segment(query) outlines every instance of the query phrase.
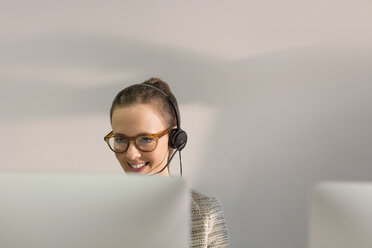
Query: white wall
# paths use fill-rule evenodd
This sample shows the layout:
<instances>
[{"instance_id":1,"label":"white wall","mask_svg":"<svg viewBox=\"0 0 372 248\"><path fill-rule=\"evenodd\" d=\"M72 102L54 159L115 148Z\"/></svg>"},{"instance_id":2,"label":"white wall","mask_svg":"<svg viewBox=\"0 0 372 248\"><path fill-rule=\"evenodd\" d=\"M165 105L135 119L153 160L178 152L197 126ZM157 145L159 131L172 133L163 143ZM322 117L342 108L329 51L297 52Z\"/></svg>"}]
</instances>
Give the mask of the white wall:
<instances>
[{"instance_id":1,"label":"white wall","mask_svg":"<svg viewBox=\"0 0 372 248\"><path fill-rule=\"evenodd\" d=\"M222 202L227 220L232 247L306 247L308 192L314 184L324 180L372 180L371 156L372 124L372 32L371 1L292 1L182 1L158 1L69 1L2 1L0 13L0 84L1 140L0 171L41 171L123 173L102 138L110 129L108 113L114 95L129 84L143 81L151 76L157 76L169 82L181 105L182 125L189 135L189 143L183 154L184 176L194 188L207 194L217 196ZM179 172L177 159L171 168L175 175Z\"/></svg>"}]
</instances>

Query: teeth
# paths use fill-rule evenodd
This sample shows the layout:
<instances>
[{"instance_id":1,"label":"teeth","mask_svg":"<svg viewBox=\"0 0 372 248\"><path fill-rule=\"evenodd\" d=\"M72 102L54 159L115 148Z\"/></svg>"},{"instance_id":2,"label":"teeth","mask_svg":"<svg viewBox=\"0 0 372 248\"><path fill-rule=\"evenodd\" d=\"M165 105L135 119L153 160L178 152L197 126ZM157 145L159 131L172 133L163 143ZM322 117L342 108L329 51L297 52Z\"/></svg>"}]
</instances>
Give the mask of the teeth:
<instances>
[{"instance_id":1,"label":"teeth","mask_svg":"<svg viewBox=\"0 0 372 248\"><path fill-rule=\"evenodd\" d=\"M132 164L128 163L130 167L137 169L141 168L146 165L146 163L138 164Z\"/></svg>"}]
</instances>

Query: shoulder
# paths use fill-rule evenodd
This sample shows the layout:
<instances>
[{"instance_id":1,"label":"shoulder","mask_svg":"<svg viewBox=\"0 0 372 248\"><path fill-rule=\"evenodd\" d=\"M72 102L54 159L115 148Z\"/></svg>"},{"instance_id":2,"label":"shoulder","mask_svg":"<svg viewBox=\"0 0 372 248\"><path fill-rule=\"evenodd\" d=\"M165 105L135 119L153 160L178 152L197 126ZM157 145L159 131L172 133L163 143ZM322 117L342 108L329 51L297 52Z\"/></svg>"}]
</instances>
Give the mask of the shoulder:
<instances>
[{"instance_id":1,"label":"shoulder","mask_svg":"<svg viewBox=\"0 0 372 248\"><path fill-rule=\"evenodd\" d=\"M191 247L228 247L228 241L227 228L220 201L213 197L209 197L201 193L194 190L190 190L191 196L191 225L192 230L191 236L193 244L199 244L200 246L195 245ZM205 243L205 245L201 245L201 243Z\"/></svg>"},{"instance_id":2,"label":"shoulder","mask_svg":"<svg viewBox=\"0 0 372 248\"><path fill-rule=\"evenodd\" d=\"M217 212L221 212L222 214L222 209L220 201L216 198L207 196L199 192L192 189L190 190L191 196L191 206L192 214L205 215L212 215L216 213Z\"/></svg>"},{"instance_id":3,"label":"shoulder","mask_svg":"<svg viewBox=\"0 0 372 248\"><path fill-rule=\"evenodd\" d=\"M206 212L209 208L211 203L214 199L192 189L190 190L191 196L191 205L193 212L199 213L202 212Z\"/></svg>"}]
</instances>

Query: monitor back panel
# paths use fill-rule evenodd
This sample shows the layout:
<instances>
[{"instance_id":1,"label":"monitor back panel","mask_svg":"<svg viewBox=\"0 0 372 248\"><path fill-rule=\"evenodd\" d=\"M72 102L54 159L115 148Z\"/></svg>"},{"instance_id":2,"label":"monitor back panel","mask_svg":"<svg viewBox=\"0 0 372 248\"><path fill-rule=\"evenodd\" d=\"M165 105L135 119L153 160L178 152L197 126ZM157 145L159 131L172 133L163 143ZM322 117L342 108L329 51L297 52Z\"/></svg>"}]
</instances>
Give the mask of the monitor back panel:
<instances>
[{"instance_id":1,"label":"monitor back panel","mask_svg":"<svg viewBox=\"0 0 372 248\"><path fill-rule=\"evenodd\" d=\"M319 185L313 190L312 195L310 218L309 248L372 248L372 183L331 183L324 183Z\"/></svg>"},{"instance_id":2,"label":"monitor back panel","mask_svg":"<svg viewBox=\"0 0 372 248\"><path fill-rule=\"evenodd\" d=\"M19 175L1 174L0 179L0 247L5 248L57 248L61 247L78 248L91 248L154 247L188 247L189 223L189 192L181 181L170 178L141 176L143 177L110 175Z\"/></svg>"}]
</instances>

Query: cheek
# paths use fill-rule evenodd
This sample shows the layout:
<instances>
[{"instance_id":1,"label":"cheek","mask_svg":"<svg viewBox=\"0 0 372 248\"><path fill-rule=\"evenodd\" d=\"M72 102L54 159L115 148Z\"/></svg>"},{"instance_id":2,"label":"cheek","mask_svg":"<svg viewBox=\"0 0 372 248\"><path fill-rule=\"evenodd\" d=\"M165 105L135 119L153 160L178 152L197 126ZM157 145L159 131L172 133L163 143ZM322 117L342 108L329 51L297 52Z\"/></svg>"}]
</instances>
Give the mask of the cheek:
<instances>
[{"instance_id":1,"label":"cheek","mask_svg":"<svg viewBox=\"0 0 372 248\"><path fill-rule=\"evenodd\" d=\"M166 153L168 153L168 148L167 144L164 144L159 142L157 147L154 151L146 153L143 153L141 159L142 157L142 160L151 162L156 164L159 163L164 160Z\"/></svg>"},{"instance_id":2,"label":"cheek","mask_svg":"<svg viewBox=\"0 0 372 248\"><path fill-rule=\"evenodd\" d=\"M123 154L117 153L115 153L115 156L120 163L123 159Z\"/></svg>"},{"instance_id":3,"label":"cheek","mask_svg":"<svg viewBox=\"0 0 372 248\"><path fill-rule=\"evenodd\" d=\"M157 149L155 151L154 156L155 158L155 155L157 160L161 160L164 159L165 154L170 152L169 151L170 149L168 145L168 141L167 140L163 140L163 142L159 142L158 145Z\"/></svg>"}]
</instances>

